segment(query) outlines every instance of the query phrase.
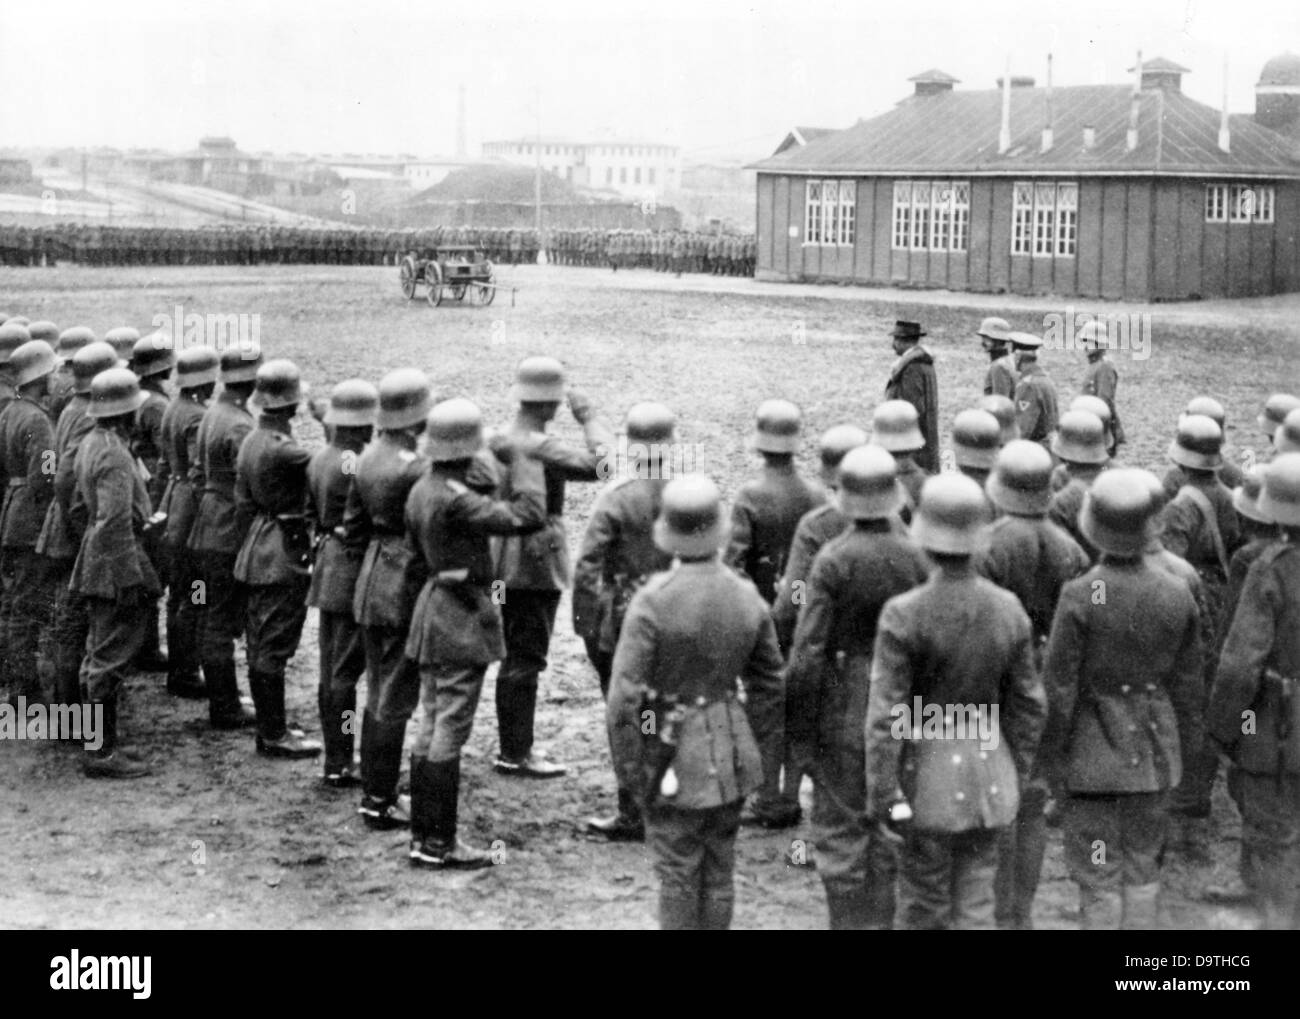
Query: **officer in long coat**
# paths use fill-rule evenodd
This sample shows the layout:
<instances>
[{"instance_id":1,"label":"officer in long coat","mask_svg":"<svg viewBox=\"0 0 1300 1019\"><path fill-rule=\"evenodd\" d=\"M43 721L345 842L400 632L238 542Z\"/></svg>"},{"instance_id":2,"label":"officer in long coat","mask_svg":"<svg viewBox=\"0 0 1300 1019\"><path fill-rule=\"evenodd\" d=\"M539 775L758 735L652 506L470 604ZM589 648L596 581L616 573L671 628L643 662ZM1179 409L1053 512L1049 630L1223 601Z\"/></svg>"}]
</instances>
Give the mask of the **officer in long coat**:
<instances>
[{"instance_id":1,"label":"officer in long coat","mask_svg":"<svg viewBox=\"0 0 1300 1019\"><path fill-rule=\"evenodd\" d=\"M980 573L1017 596L1031 622L1036 664L1039 668L1062 587L1089 567L1089 556L1066 531L1047 518L1052 461L1050 455L1037 443L1017 439L1002 449L985 488L999 515L989 529L977 566ZM1006 829L999 847L995 917L1000 928L1032 929L1032 907L1045 854L1047 840L1046 807L1050 793L1040 754L1036 767L1020 784L1020 802L1015 823Z\"/></svg>"},{"instance_id":2,"label":"officer in long coat","mask_svg":"<svg viewBox=\"0 0 1300 1019\"><path fill-rule=\"evenodd\" d=\"M166 608L168 655L168 692L176 696L206 700L209 694L200 676L199 639L202 616L194 601L195 587L200 578L198 562L187 544L196 519L201 494L192 482L192 470L199 457L198 438L200 424L211 399L219 373L220 357L211 347L190 347L180 352L176 364L176 393L164 411L160 429L163 454L168 462L168 484L161 509L167 514L162 538L168 570Z\"/></svg>"},{"instance_id":3,"label":"officer in long coat","mask_svg":"<svg viewBox=\"0 0 1300 1019\"><path fill-rule=\"evenodd\" d=\"M73 392L57 421L54 442L57 465L54 481L54 491L36 546L37 553L44 557L54 598L45 644L52 667L54 699L59 703L70 704L80 701L80 669L86 645L87 615L81 597L70 589L69 581L80 544L82 534L73 528L69 511L76 486L75 453L84 436L94 428L96 419L89 415L92 380L100 372L120 366L117 355L107 343L95 342L79 349L72 359Z\"/></svg>"},{"instance_id":4,"label":"officer in long coat","mask_svg":"<svg viewBox=\"0 0 1300 1019\"><path fill-rule=\"evenodd\" d=\"M195 555L202 585L200 655L203 677L208 693L210 723L217 729L239 729L255 723L255 716L240 703L233 644L244 628L244 588L234 577L235 559L243 542L248 521L240 519L236 512L234 494L237 456L243 441L255 424L246 404L254 388L261 357L232 347L222 352L220 364L221 394L204 412L195 440L197 456L190 464L191 484L202 494L187 546Z\"/></svg>"},{"instance_id":5,"label":"officer in long coat","mask_svg":"<svg viewBox=\"0 0 1300 1019\"><path fill-rule=\"evenodd\" d=\"M622 474L597 496L574 568L573 607L574 632L583 640L600 681L602 696L607 696L614 654L627 608L637 590L655 574L670 567L672 558L653 542L653 526L661 507L663 487L667 484L675 422L672 412L660 403L638 403L629 410L625 423L628 462ZM614 817L589 819L586 830L614 841L635 841L643 837L644 831L635 797L620 785L617 796L618 808Z\"/></svg>"},{"instance_id":6,"label":"officer in long coat","mask_svg":"<svg viewBox=\"0 0 1300 1019\"><path fill-rule=\"evenodd\" d=\"M1068 797L1064 812L1066 863L1079 889L1082 927L1098 929L1155 927L1160 880L1159 858L1165 835L1167 794L1181 779L1183 757L1202 741L1200 620L1188 585L1143 558L1155 507L1151 490L1159 481L1145 471L1118 469L1103 473L1088 492L1082 513L1083 531L1102 556L1101 561L1062 589L1045 656L1044 679L1050 706L1049 726L1043 744L1050 771L1057 775Z\"/></svg>"},{"instance_id":7,"label":"officer in long coat","mask_svg":"<svg viewBox=\"0 0 1300 1019\"><path fill-rule=\"evenodd\" d=\"M42 403L58 361L51 346L45 340L30 340L14 350L8 362L17 395L0 413L0 481L5 485L0 510L0 573L5 591L2 618L6 678L11 694L25 696L34 701L44 699L38 672L38 648L41 628L48 624L53 594L45 579L45 562L35 549L53 493L55 461L54 427Z\"/></svg>"},{"instance_id":8,"label":"officer in long coat","mask_svg":"<svg viewBox=\"0 0 1300 1019\"><path fill-rule=\"evenodd\" d=\"M951 472L927 480L911 534L935 565L925 584L888 601L881 612L873 651L867 724L867 815L886 827L910 811L901 853L897 926L909 929L993 927L997 844L1002 831L1016 819L1019 785L1030 775L1046 715L1045 696L1034 664L1032 626L1017 598L976 573L972 562L981 542L980 529L988 514L984 494L974 480Z\"/></svg>"},{"instance_id":9,"label":"officer in long coat","mask_svg":"<svg viewBox=\"0 0 1300 1019\"><path fill-rule=\"evenodd\" d=\"M324 783L335 788L344 788L357 783L353 762L355 732L349 718L355 715L356 685L366 666L362 632L353 615L353 599L364 551L343 542L342 531L346 505L362 451L371 438L377 415L379 394L374 384L354 378L337 384L332 393L323 420L330 442L313 454L307 468L309 510L315 534L314 561L307 605L318 609L320 676L318 699L324 746Z\"/></svg>"},{"instance_id":10,"label":"officer in long coat","mask_svg":"<svg viewBox=\"0 0 1300 1019\"><path fill-rule=\"evenodd\" d=\"M113 368L98 374L92 382L90 414L97 424L82 440L76 451L76 488L69 514L83 534L69 585L84 599L89 625L81 677L89 705L103 713L98 745L87 739L83 754L83 772L93 778L134 778L149 774L149 766L128 756L119 746L118 691L144 638L146 612L161 591L160 582L144 549L142 535L152 507L128 445L136 414L143 400L135 375L125 368Z\"/></svg>"},{"instance_id":11,"label":"officer in long coat","mask_svg":"<svg viewBox=\"0 0 1300 1019\"><path fill-rule=\"evenodd\" d=\"M308 453L293 438L292 421L303 395L299 370L291 361L280 359L266 362L257 371L254 400L260 411L257 427L247 434L237 454L234 496L237 528L245 534L234 565L233 578L246 588L246 638L249 682L256 713L256 752L278 758L303 758L321 754L322 744L305 738L287 725L285 706L286 668L297 649L305 621L311 559L309 527L306 514Z\"/></svg>"},{"instance_id":12,"label":"officer in long coat","mask_svg":"<svg viewBox=\"0 0 1300 1019\"><path fill-rule=\"evenodd\" d=\"M920 549L892 525L903 498L893 457L877 447L863 446L846 454L838 471L838 511L852 526L823 547L814 560L786 674L787 728L791 723L790 703L797 702L801 709L795 717L810 719L815 757L814 816L819 874L825 886L831 929L887 929L892 926L895 906L896 849L866 819L866 763L864 733L876 623L885 601L926 581L927 563Z\"/></svg>"},{"instance_id":13,"label":"officer in long coat","mask_svg":"<svg viewBox=\"0 0 1300 1019\"><path fill-rule=\"evenodd\" d=\"M530 456L512 456L509 466L509 500L496 499L474 490L468 482L473 459L483 447L482 419L478 408L465 399L453 399L435 405L427 421L428 453L432 466L409 493L405 513L406 526L427 575L416 602L405 652L420 667L422 719L411 757L411 866L433 869L480 868L492 864L491 854L468 846L458 836L461 749L469 737L488 665L506 653L501 612L492 590L494 571L488 538L537 530L548 520L543 462Z\"/></svg>"},{"instance_id":14,"label":"officer in long coat","mask_svg":"<svg viewBox=\"0 0 1300 1019\"><path fill-rule=\"evenodd\" d=\"M1018 378L1014 360L1009 347L1011 327L1005 319L994 316L983 319L977 332L983 348L989 359L983 382L983 392L984 396L999 395L1009 399L1013 397Z\"/></svg>"},{"instance_id":15,"label":"officer in long coat","mask_svg":"<svg viewBox=\"0 0 1300 1019\"><path fill-rule=\"evenodd\" d=\"M1268 929L1293 929L1300 925L1300 724L1300 702L1295 693L1300 677L1300 479L1300 453L1286 453L1271 462L1264 476L1259 508L1279 524L1280 538L1265 548L1248 571L1220 659L1210 701L1208 732L1236 768L1237 799L1242 813L1242 839L1250 848L1255 888Z\"/></svg>"},{"instance_id":16,"label":"officer in long coat","mask_svg":"<svg viewBox=\"0 0 1300 1019\"><path fill-rule=\"evenodd\" d=\"M932 356L918 341L926 335L918 323L899 320L892 333L893 347L897 359L891 367L884 394L886 400L905 400L915 407L925 444L915 456L916 463L924 472L933 474L939 470L938 401L938 385Z\"/></svg>"},{"instance_id":17,"label":"officer in long coat","mask_svg":"<svg viewBox=\"0 0 1300 1019\"><path fill-rule=\"evenodd\" d=\"M353 483L348 493L343 522L343 543L361 557L352 604L354 621L360 627L368 684L361 729L362 800L358 809L368 828L386 830L409 825L409 812L397 796L406 726L420 699L419 665L404 655L414 603L426 574L417 549L405 534L405 503L412 487L427 470L427 461L416 448L433 401L431 383L423 371L407 368L390 371L378 385L377 437L358 455Z\"/></svg>"},{"instance_id":18,"label":"officer in long coat","mask_svg":"<svg viewBox=\"0 0 1300 1019\"><path fill-rule=\"evenodd\" d=\"M802 415L798 407L787 400L765 400L757 409L751 446L764 460L759 478L745 483L737 494L731 509L731 533L722 561L753 582L760 596L770 605L775 601L798 522L809 512L826 501L825 492L815 483L803 477L793 461L801 443ZM742 817L742 823L772 828L793 827L802 816L798 799L802 770L793 760L790 772L782 774L788 750L784 726L782 744L763 744L763 784L750 808Z\"/></svg>"},{"instance_id":19,"label":"officer in long coat","mask_svg":"<svg viewBox=\"0 0 1300 1019\"><path fill-rule=\"evenodd\" d=\"M614 451L614 435L581 392L567 388L562 364L550 357L533 357L520 362L511 395L519 409L501 444L503 455L524 455L540 460L544 467L547 490L547 527L533 534L503 538L497 545L498 571L506 589L502 607L507 655L497 675L496 698L499 738L496 771L519 777L552 778L564 775L567 770L534 750L534 722L539 674L546 668L550 642L562 590L570 583L568 541L563 516L566 483L591 482L610 477L609 463ZM565 400L583 431L584 445L577 446L546 432L547 426ZM509 498L508 480L501 496Z\"/></svg>"},{"instance_id":20,"label":"officer in long coat","mask_svg":"<svg viewBox=\"0 0 1300 1019\"><path fill-rule=\"evenodd\" d=\"M757 740L780 738L784 700L780 655L768 606L751 585L721 563L718 554L728 531L717 487L702 475L688 475L667 485L654 540L679 561L674 568L651 579L633 598L616 653L607 711L611 745L621 780L642 802L647 842L660 880L659 921L662 929L728 929L733 913L735 844L744 797L759 786L761 766ZM741 705L738 684L742 684L746 699Z\"/></svg>"}]
</instances>

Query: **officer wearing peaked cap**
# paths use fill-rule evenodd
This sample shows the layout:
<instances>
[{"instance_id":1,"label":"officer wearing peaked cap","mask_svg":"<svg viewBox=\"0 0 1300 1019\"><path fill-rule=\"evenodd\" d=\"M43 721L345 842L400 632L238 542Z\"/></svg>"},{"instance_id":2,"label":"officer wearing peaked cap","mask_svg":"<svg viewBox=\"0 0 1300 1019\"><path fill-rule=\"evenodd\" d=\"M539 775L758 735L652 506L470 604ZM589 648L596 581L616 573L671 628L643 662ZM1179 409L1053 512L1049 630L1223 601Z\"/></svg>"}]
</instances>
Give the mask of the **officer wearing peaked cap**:
<instances>
[{"instance_id":1,"label":"officer wearing peaked cap","mask_svg":"<svg viewBox=\"0 0 1300 1019\"><path fill-rule=\"evenodd\" d=\"M113 368L97 374L91 384L89 413L96 425L82 440L76 452L76 486L69 514L82 535L69 586L84 600L89 621L82 674L88 703L103 710L100 747L87 742L83 754L83 773L92 778L137 778L149 773L148 765L130 758L119 748L118 691L143 640L145 613L161 591L159 581L140 539L151 510L148 496L127 444L134 418L143 401L136 377L125 368Z\"/></svg>"},{"instance_id":2,"label":"officer wearing peaked cap","mask_svg":"<svg viewBox=\"0 0 1300 1019\"><path fill-rule=\"evenodd\" d=\"M910 520L918 502L925 475L914 458L924 443L914 407L906 401L889 400L878 405L873 413L870 443L891 452L897 464L899 479L907 495L901 514L903 521Z\"/></svg>"},{"instance_id":3,"label":"officer wearing peaked cap","mask_svg":"<svg viewBox=\"0 0 1300 1019\"><path fill-rule=\"evenodd\" d=\"M1088 364L1080 388L1081 395L1100 398L1109 409L1109 418L1106 422L1109 430L1108 447L1113 457L1117 448L1126 441L1124 431L1116 409L1116 393L1118 381L1118 372L1113 362L1106 356L1111 344L1105 324L1097 321L1089 321L1079 331L1075 340L1085 352Z\"/></svg>"},{"instance_id":4,"label":"officer wearing peaked cap","mask_svg":"<svg viewBox=\"0 0 1300 1019\"><path fill-rule=\"evenodd\" d=\"M1300 453L1281 453L1267 466L1258 503L1259 513L1275 520L1280 536L1260 553L1246 574L1237 608L1228 630L1210 699L1207 728L1212 740L1234 762L1235 795L1242 814L1243 853L1249 846L1253 888L1267 929L1294 929L1300 922L1300 730L1297 724L1295 689L1300 672L1300 500ZM1255 721L1249 728L1242 723L1248 716Z\"/></svg>"},{"instance_id":5,"label":"officer wearing peaked cap","mask_svg":"<svg viewBox=\"0 0 1300 1019\"><path fill-rule=\"evenodd\" d=\"M44 565L35 548L53 494L54 428L42 404L58 362L52 347L45 340L30 340L13 350L7 363L17 396L0 411L0 481L5 485L0 510L0 580L4 591L0 614L4 643L0 679L12 695L24 695L35 701L43 697L38 680L37 653L41 628L47 624L52 607L53 592L45 581Z\"/></svg>"},{"instance_id":6,"label":"officer wearing peaked cap","mask_svg":"<svg viewBox=\"0 0 1300 1019\"><path fill-rule=\"evenodd\" d=\"M1145 471L1118 469L1103 473L1089 491L1081 515L1083 530L1101 554L1101 561L1062 589L1046 652L1044 674L1051 714L1042 748L1068 796L1064 812L1066 859L1070 874L1079 887L1082 925L1085 929L1146 929L1156 926L1166 795L1180 780L1184 759L1202 740L1200 625L1196 605L1186 584L1144 558L1155 509L1152 491L1159 481ZM1102 859L1094 851L1100 839L1108 849ZM1098 605L1096 591L1105 590L1105 605Z\"/></svg>"},{"instance_id":7,"label":"officer wearing peaked cap","mask_svg":"<svg viewBox=\"0 0 1300 1019\"><path fill-rule=\"evenodd\" d=\"M82 533L73 527L70 509L76 486L75 457L81 441L95 426L95 419L89 415L92 382L95 376L119 365L116 354L107 343L93 342L78 349L71 359L72 393L57 421L54 434L54 447L57 464L53 493L36 546L36 552L45 559L50 588L53 592L53 606L45 642L53 674L54 701L67 704L80 701L80 670L86 644L88 621L84 600L68 586Z\"/></svg>"},{"instance_id":8,"label":"officer wearing peaked cap","mask_svg":"<svg viewBox=\"0 0 1300 1019\"><path fill-rule=\"evenodd\" d=\"M353 615L353 599L364 550L343 543L341 532L346 505L362 450L371 439L378 413L379 389L362 379L348 379L334 387L323 421L331 441L312 455L307 467L309 513L315 532L315 556L307 605L319 610L320 681L318 698L324 746L324 783L330 787L341 788L357 784L353 763L355 737L348 718L356 712L356 685L366 665L362 632Z\"/></svg>"},{"instance_id":9,"label":"officer wearing peaked cap","mask_svg":"<svg viewBox=\"0 0 1300 1019\"><path fill-rule=\"evenodd\" d=\"M72 397L74 390L72 368L72 359L78 351L97 339L94 332L90 328L83 326L75 326L64 330L60 333L54 345L56 354L62 359L60 366L51 382L50 393L50 417L57 423L64 407Z\"/></svg>"},{"instance_id":10,"label":"officer wearing peaked cap","mask_svg":"<svg viewBox=\"0 0 1300 1019\"><path fill-rule=\"evenodd\" d=\"M1068 533L1047 518L1052 461L1050 455L1038 444L1019 439L1002 448L985 490L1001 515L991 526L976 566L980 573L1017 596L1030 619L1034 640L1036 666L1041 666L1041 651L1047 640L1062 586L1088 569L1088 555ZM1047 844L1046 806L1049 794L1047 777L1040 761L1020 785L1020 802L1015 823L1006 829L999 847L995 917L1000 928L1032 929L1032 908Z\"/></svg>"},{"instance_id":11,"label":"officer wearing peaked cap","mask_svg":"<svg viewBox=\"0 0 1300 1019\"><path fill-rule=\"evenodd\" d=\"M234 496L237 530L245 534L233 570L234 579L246 587L245 625L249 680L256 713L258 753L269 757L302 758L320 754L321 743L303 738L288 727L285 712L285 680L287 665L297 650L305 620L311 556L306 506L308 453L294 439L291 425L304 389L297 367L290 360L278 359L265 362L257 371L253 399L260 411L257 426L246 435L237 454Z\"/></svg>"},{"instance_id":12,"label":"officer wearing peaked cap","mask_svg":"<svg viewBox=\"0 0 1300 1019\"><path fill-rule=\"evenodd\" d=\"M892 335L893 349L898 358L891 368L885 391L885 400L905 400L916 409L919 427L924 439L923 445L914 457L918 466L927 474L939 471L938 407L938 386L932 356L918 341L926 335L918 323L899 320L895 325Z\"/></svg>"},{"instance_id":13,"label":"officer wearing peaked cap","mask_svg":"<svg viewBox=\"0 0 1300 1019\"><path fill-rule=\"evenodd\" d=\"M185 698L208 699L208 692L200 674L199 644L201 615L191 596L201 575L196 555L187 547L198 511L201 492L192 481L192 471L199 458L198 436L200 424L211 399L219 373L220 358L212 348L192 346L180 352L175 365L176 394L166 406L160 424L161 449L168 465L168 485L160 508L167 514L162 541L165 552L163 559L168 568L166 610L168 655L168 693Z\"/></svg>"},{"instance_id":14,"label":"officer wearing peaked cap","mask_svg":"<svg viewBox=\"0 0 1300 1019\"><path fill-rule=\"evenodd\" d=\"M647 840L660 881L659 920L661 929L725 929L730 926L734 902L734 850L743 799L759 785L761 764L756 741L780 742L783 699L780 656L769 609L750 584L720 563L718 552L726 538L727 525L716 484L701 475L688 475L666 486L655 541L679 561L672 570L656 575L633 597L616 652L606 715L615 765L624 784L642 800ZM707 642L711 654L701 657L698 649ZM738 683L743 683L746 701L740 704ZM652 718L651 733L642 723Z\"/></svg>"},{"instance_id":15,"label":"officer wearing peaked cap","mask_svg":"<svg viewBox=\"0 0 1300 1019\"><path fill-rule=\"evenodd\" d=\"M544 670L561 593L571 580L563 515L565 485L569 482L591 482L608 477L608 458L614 447L614 433L599 417L584 394L566 387L565 373L559 361L548 357L528 357L519 364L511 396L520 406L505 438L505 446L516 454L541 460L546 478L548 522L543 530L528 535L504 537L498 544L499 571L507 593L502 607L507 653L497 676L496 704L500 747L495 767L500 773L522 777L549 778L562 776L567 770L534 750L534 722L539 674ZM582 448L547 433L547 426L565 400L585 434ZM509 498L508 481L502 497Z\"/></svg>"},{"instance_id":16,"label":"officer wearing peaked cap","mask_svg":"<svg viewBox=\"0 0 1300 1019\"><path fill-rule=\"evenodd\" d=\"M1017 598L976 573L971 562L981 543L980 530L988 515L983 491L965 475L948 473L927 480L911 532L935 565L926 583L887 601L880 613L873 653L866 724L867 814L886 827L896 808L905 802L913 815L902 848L897 925L909 929L993 927L996 844L1002 831L1014 821L1019 804L1017 787L1030 776L1046 713L1045 696L1034 665L1031 623ZM985 739L957 723L956 705L973 705L984 713ZM982 637L973 643L969 636L976 626Z\"/></svg>"},{"instance_id":17,"label":"officer wearing peaked cap","mask_svg":"<svg viewBox=\"0 0 1300 1019\"><path fill-rule=\"evenodd\" d=\"M1014 399L1016 405L1018 428L1022 438L1042 444L1047 448L1058 421L1058 402L1055 386L1038 361L1038 353L1044 343L1040 337L1026 332L1011 332L1010 337L1018 378Z\"/></svg>"},{"instance_id":18,"label":"officer wearing peaked cap","mask_svg":"<svg viewBox=\"0 0 1300 1019\"><path fill-rule=\"evenodd\" d=\"M635 592L654 574L670 567L672 558L654 543L652 532L672 464L664 460L674 439L675 415L659 403L638 403L629 410L625 425L629 463L625 472L600 493L591 514L574 568L573 610L574 630L583 640L600 680L602 695L607 695L615 648L627 608ZM618 787L618 812L611 818L590 819L587 830L615 841L639 840L644 834L638 806L629 788Z\"/></svg>"},{"instance_id":19,"label":"officer wearing peaked cap","mask_svg":"<svg viewBox=\"0 0 1300 1019\"><path fill-rule=\"evenodd\" d=\"M415 604L405 656L419 665L423 715L411 756L411 865L430 869L479 868L492 864L491 855L468 846L457 837L461 750L470 735L486 669L506 653L501 612L490 590L495 575L488 539L542 528L546 520L544 462L529 456L512 456L509 465L509 499L497 499L474 490L469 483L471 464L483 445L482 419L478 408L467 400L453 399L435 405L427 420L428 452L432 466L413 487L405 505L405 524L426 576Z\"/></svg>"},{"instance_id":20,"label":"officer wearing peaked cap","mask_svg":"<svg viewBox=\"0 0 1300 1019\"><path fill-rule=\"evenodd\" d=\"M233 347L221 352L219 374L223 392L203 413L195 440L197 454L190 466L191 482L201 497L187 547L194 553L206 599L201 608L200 657L204 682L208 692L210 723L218 729L238 729L252 724L255 718L240 704L234 656L234 640L243 632L245 591L234 575L235 558L244 539L247 522L236 515L234 494L237 456L244 439L255 425L246 405L253 391L261 359L260 354L250 355Z\"/></svg>"},{"instance_id":21,"label":"officer wearing peaked cap","mask_svg":"<svg viewBox=\"0 0 1300 1019\"><path fill-rule=\"evenodd\" d=\"M157 333L140 338L134 345L130 365L140 382L141 391L146 394L146 400L137 415L136 427L131 442L132 451L147 473L146 488L153 506L161 508L170 475L169 464L164 454L162 420L170 399L165 387L165 381L175 365L176 358L169 339ZM137 666L141 671L160 671L168 669L168 658L161 653L157 614L148 628ZM164 561L163 530L151 527L146 536L146 547L160 575L165 579L170 571Z\"/></svg>"},{"instance_id":22,"label":"officer wearing peaked cap","mask_svg":"<svg viewBox=\"0 0 1300 1019\"><path fill-rule=\"evenodd\" d=\"M802 417L799 407L785 400L765 400L757 410L752 445L764 460L761 477L742 486L731 509L731 534L723 561L753 582L761 597L769 604L773 604L798 523L804 515L825 501L824 491L798 474L793 460L801 441ZM778 828L795 825L799 821L798 787L802 774L780 774L789 746L764 745L763 786L742 823Z\"/></svg>"},{"instance_id":23,"label":"officer wearing peaked cap","mask_svg":"<svg viewBox=\"0 0 1300 1019\"><path fill-rule=\"evenodd\" d=\"M837 511L851 526L826 544L815 556L786 674L787 728L794 717L811 729L807 740L815 749L814 819L819 873L825 886L831 929L890 928L894 917L896 864L894 849L866 819L864 722L866 717L872 650L879 613L887 600L925 581L928 567L920 548L892 525L904 497L892 456L878 447L862 445L845 454L839 465Z\"/></svg>"},{"instance_id":24,"label":"officer wearing peaked cap","mask_svg":"<svg viewBox=\"0 0 1300 1019\"><path fill-rule=\"evenodd\" d=\"M1010 399L1014 394L1017 381L1017 374L1013 357L1009 348L1010 325L1005 319L998 317L986 317L982 321L977 332L984 350L989 356L989 365L984 376L983 391L984 396L996 395Z\"/></svg>"},{"instance_id":25,"label":"officer wearing peaked cap","mask_svg":"<svg viewBox=\"0 0 1300 1019\"><path fill-rule=\"evenodd\" d=\"M418 665L403 654L414 604L425 576L423 563L405 532L404 512L410 490L427 469L427 460L416 447L433 403L432 384L424 373L411 367L389 371L378 383L377 438L360 451L345 506L342 537L345 547L361 557L352 601L353 617L360 628L369 689L362 715L361 740L362 799L358 810L368 828L385 831L409 825L409 813L397 795L406 725L419 702L420 684Z\"/></svg>"}]
</instances>

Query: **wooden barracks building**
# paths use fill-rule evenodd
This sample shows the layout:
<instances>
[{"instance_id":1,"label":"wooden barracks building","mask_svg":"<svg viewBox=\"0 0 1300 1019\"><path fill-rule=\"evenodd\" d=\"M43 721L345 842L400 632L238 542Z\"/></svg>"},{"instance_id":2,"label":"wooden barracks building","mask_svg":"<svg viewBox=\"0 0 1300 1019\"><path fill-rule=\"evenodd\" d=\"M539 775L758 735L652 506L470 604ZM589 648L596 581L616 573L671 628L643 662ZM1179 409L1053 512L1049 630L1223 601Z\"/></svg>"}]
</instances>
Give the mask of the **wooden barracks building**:
<instances>
[{"instance_id":1,"label":"wooden barracks building","mask_svg":"<svg viewBox=\"0 0 1300 1019\"><path fill-rule=\"evenodd\" d=\"M1189 70L1162 58L1140 64L1130 84L1036 88L1032 79L1012 78L987 91L956 89L957 80L937 69L913 77L915 92L890 111L837 132L794 131L772 157L757 163L757 277L771 280L828 281L1133 300L1168 300L1268 294L1300 290L1300 56L1285 54L1267 62L1257 85L1255 114L1229 116L1182 94L1180 77Z\"/></svg>"}]
</instances>

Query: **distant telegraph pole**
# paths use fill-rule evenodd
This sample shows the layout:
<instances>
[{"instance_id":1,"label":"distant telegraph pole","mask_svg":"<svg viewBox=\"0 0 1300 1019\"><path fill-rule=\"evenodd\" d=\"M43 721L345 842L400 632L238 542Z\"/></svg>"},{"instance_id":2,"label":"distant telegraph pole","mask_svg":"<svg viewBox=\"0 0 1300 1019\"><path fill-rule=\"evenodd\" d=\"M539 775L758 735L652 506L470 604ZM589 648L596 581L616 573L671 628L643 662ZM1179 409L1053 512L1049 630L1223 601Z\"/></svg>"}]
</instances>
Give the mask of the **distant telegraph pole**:
<instances>
[{"instance_id":1,"label":"distant telegraph pole","mask_svg":"<svg viewBox=\"0 0 1300 1019\"><path fill-rule=\"evenodd\" d=\"M538 240L538 261L542 261L544 257L544 246L542 242L542 165L541 158L542 148L540 87L536 92L535 178L534 182L535 200L535 229Z\"/></svg>"}]
</instances>

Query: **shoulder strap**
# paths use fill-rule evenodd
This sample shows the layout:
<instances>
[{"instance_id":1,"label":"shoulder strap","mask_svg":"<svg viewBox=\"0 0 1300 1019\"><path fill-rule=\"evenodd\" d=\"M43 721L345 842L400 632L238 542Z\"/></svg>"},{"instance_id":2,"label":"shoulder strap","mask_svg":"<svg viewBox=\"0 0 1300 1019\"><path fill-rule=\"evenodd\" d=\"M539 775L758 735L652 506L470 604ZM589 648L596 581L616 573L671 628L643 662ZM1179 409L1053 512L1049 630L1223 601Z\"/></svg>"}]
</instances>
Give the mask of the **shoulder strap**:
<instances>
[{"instance_id":1,"label":"shoulder strap","mask_svg":"<svg viewBox=\"0 0 1300 1019\"><path fill-rule=\"evenodd\" d=\"M1184 485L1180 492L1186 492L1203 516L1209 529L1217 558L1226 578L1229 571L1229 562L1217 519L1217 515L1207 496L1199 489L1191 485Z\"/></svg>"}]
</instances>

